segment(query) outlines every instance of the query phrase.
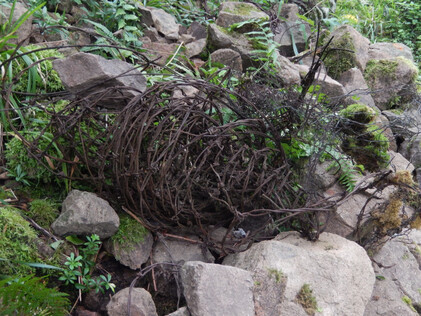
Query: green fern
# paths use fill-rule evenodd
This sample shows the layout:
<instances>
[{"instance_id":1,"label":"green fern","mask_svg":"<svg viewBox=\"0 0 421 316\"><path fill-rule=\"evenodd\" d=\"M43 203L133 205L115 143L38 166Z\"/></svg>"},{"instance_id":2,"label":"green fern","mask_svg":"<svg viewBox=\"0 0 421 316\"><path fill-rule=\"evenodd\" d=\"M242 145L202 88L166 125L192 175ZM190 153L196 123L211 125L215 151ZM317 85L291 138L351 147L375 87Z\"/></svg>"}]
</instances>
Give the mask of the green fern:
<instances>
[{"instance_id":1,"label":"green fern","mask_svg":"<svg viewBox=\"0 0 421 316\"><path fill-rule=\"evenodd\" d=\"M351 192L354 190L357 180L357 176L361 174L364 170L364 165L355 165L351 162L349 160L345 160L341 159L342 160L332 162L326 170L329 171L335 169L335 172L340 172L339 183L345 187L346 191Z\"/></svg>"},{"instance_id":2,"label":"green fern","mask_svg":"<svg viewBox=\"0 0 421 316\"><path fill-rule=\"evenodd\" d=\"M19 278L11 278L0 280L0 315L41 315L58 316L67 315L70 304L69 300L66 298L67 294L62 293L55 289L46 287L42 278L36 277L31 275Z\"/></svg>"}]
</instances>

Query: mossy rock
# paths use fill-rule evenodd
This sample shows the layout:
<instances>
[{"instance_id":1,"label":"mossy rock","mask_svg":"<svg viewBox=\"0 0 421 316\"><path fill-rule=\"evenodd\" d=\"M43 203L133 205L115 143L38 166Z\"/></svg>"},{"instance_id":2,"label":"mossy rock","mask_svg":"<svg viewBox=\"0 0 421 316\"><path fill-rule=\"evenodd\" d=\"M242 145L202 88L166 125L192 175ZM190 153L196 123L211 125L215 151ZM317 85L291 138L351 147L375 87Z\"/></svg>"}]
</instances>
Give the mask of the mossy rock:
<instances>
[{"instance_id":1,"label":"mossy rock","mask_svg":"<svg viewBox=\"0 0 421 316\"><path fill-rule=\"evenodd\" d=\"M342 73L348 70L357 66L357 61L355 52L355 47L353 43L352 39L349 33L344 33L341 37L333 39L330 45L329 53L324 62L330 76L334 79L338 79Z\"/></svg>"},{"instance_id":2,"label":"mossy rock","mask_svg":"<svg viewBox=\"0 0 421 316\"><path fill-rule=\"evenodd\" d=\"M350 120L363 124L367 124L373 121L376 115L376 113L373 109L368 106L364 104L352 104L347 107L339 112L340 115L349 120Z\"/></svg>"},{"instance_id":3,"label":"mossy rock","mask_svg":"<svg viewBox=\"0 0 421 316\"><path fill-rule=\"evenodd\" d=\"M385 110L404 107L415 98L417 94L415 81L418 76L418 70L414 64L409 60L401 56L389 59L375 59L368 61L364 73L364 77L370 89L374 92L372 95L376 105L381 109Z\"/></svg>"}]
</instances>

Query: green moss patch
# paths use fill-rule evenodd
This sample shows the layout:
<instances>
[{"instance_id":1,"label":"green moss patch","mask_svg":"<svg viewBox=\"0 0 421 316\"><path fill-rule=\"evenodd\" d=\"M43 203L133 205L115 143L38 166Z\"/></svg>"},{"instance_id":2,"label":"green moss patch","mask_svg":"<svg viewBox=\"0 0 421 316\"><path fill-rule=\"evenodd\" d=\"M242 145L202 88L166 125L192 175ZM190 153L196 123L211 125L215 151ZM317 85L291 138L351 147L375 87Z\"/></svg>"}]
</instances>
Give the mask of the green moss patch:
<instances>
[{"instance_id":1,"label":"green moss patch","mask_svg":"<svg viewBox=\"0 0 421 316\"><path fill-rule=\"evenodd\" d=\"M59 215L59 211L58 208L59 204L45 199L36 199L29 203L29 210L26 215L33 219L36 223L45 228L49 227Z\"/></svg>"},{"instance_id":2,"label":"green moss patch","mask_svg":"<svg viewBox=\"0 0 421 316\"><path fill-rule=\"evenodd\" d=\"M32 229L27 221L20 215L18 210L8 207L0 208L0 225L1 229L0 234L0 259L7 259L4 261L0 261L0 275L14 275L23 276L34 272L35 270L29 266L17 264L16 261L30 263L39 261L35 244L37 236L36 232Z\"/></svg>"},{"instance_id":3,"label":"green moss patch","mask_svg":"<svg viewBox=\"0 0 421 316\"><path fill-rule=\"evenodd\" d=\"M118 232L114 236L110 239L115 243L117 243L121 247L127 250L133 249L133 246L143 241L145 237L148 233L148 230L138 222L130 217L125 215L120 218L120 224Z\"/></svg>"}]
</instances>

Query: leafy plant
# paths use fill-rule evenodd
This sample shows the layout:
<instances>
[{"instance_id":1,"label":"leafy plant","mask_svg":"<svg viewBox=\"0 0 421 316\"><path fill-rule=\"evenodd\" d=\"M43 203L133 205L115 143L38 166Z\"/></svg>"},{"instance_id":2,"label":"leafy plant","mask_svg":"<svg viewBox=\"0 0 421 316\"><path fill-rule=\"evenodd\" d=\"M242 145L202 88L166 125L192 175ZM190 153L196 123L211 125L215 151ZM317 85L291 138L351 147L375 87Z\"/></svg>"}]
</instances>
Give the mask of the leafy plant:
<instances>
[{"instance_id":1,"label":"leafy plant","mask_svg":"<svg viewBox=\"0 0 421 316\"><path fill-rule=\"evenodd\" d=\"M87 242L85 242L80 250L80 254L78 255L72 252L65 263L67 268L63 270L62 275L58 280L64 281L66 285L73 284L78 289L85 292L93 289L97 292L100 291L103 293L110 288L114 292L115 285L111 281L111 276L109 273L107 276L101 275L97 277L92 277L92 271L95 265L94 257L96 256L100 248L101 242L98 235L94 234L87 238Z\"/></svg>"},{"instance_id":2,"label":"leafy plant","mask_svg":"<svg viewBox=\"0 0 421 316\"><path fill-rule=\"evenodd\" d=\"M32 275L21 277L13 277L0 280L0 315L41 315L60 316L68 314L68 308L70 307L70 303L66 296L68 295L60 292L56 289L46 287L44 278L35 277Z\"/></svg>"}]
</instances>

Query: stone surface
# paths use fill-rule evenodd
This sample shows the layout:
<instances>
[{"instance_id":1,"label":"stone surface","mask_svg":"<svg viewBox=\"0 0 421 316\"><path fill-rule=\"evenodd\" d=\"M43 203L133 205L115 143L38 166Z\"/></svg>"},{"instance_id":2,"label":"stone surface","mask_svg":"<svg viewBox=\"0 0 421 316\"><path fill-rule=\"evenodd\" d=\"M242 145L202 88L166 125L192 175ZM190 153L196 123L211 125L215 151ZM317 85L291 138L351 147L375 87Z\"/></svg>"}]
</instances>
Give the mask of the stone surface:
<instances>
[{"instance_id":1,"label":"stone surface","mask_svg":"<svg viewBox=\"0 0 421 316\"><path fill-rule=\"evenodd\" d=\"M216 25L223 27L228 27L233 24L246 21L253 19L260 19L269 20L269 16L265 13L258 9L255 5L251 3L241 2L222 2L218 16L217 20L215 21Z\"/></svg>"},{"instance_id":2,"label":"stone surface","mask_svg":"<svg viewBox=\"0 0 421 316\"><path fill-rule=\"evenodd\" d=\"M253 48L247 37L243 34L235 32L229 32L225 29L215 24L209 24L208 29L208 46L211 52L223 48L229 48L239 53L241 56L243 63L243 69L253 64L252 60L255 56L252 56L250 52L253 51Z\"/></svg>"},{"instance_id":3,"label":"stone surface","mask_svg":"<svg viewBox=\"0 0 421 316\"><path fill-rule=\"evenodd\" d=\"M340 77L344 72L352 68L357 67L362 71L365 69L368 58L369 40L363 36L353 28L347 25L342 25L335 29L328 37L333 39L329 47L335 50L329 52L328 56L325 60L326 67L328 68L328 72L331 77L335 79Z\"/></svg>"},{"instance_id":4,"label":"stone surface","mask_svg":"<svg viewBox=\"0 0 421 316\"><path fill-rule=\"evenodd\" d=\"M190 25L187 30L187 34L190 35L197 40L205 38L206 40L207 34L207 28L196 21L193 21Z\"/></svg>"},{"instance_id":5,"label":"stone surface","mask_svg":"<svg viewBox=\"0 0 421 316\"><path fill-rule=\"evenodd\" d=\"M195 244L190 242L181 240L161 237L154 247L152 255L153 262L156 263L170 262L175 263L183 263L189 261L194 261L213 262L214 258L209 250L203 251L200 243ZM186 237L195 241L199 241L197 237L193 236L188 236Z\"/></svg>"},{"instance_id":6,"label":"stone surface","mask_svg":"<svg viewBox=\"0 0 421 316\"><path fill-rule=\"evenodd\" d=\"M412 163L415 168L421 168L421 135L414 135L413 137L408 140L403 142L400 147L400 153L407 159Z\"/></svg>"},{"instance_id":7,"label":"stone surface","mask_svg":"<svg viewBox=\"0 0 421 316\"><path fill-rule=\"evenodd\" d=\"M150 294L145 289L141 288L132 288L131 295L131 316L158 316L155 305ZM128 315L128 308L127 310L129 296L129 292L130 288L126 288L116 293L111 299L107 306L107 311L109 316L124 316Z\"/></svg>"},{"instance_id":8,"label":"stone surface","mask_svg":"<svg viewBox=\"0 0 421 316\"><path fill-rule=\"evenodd\" d=\"M394 172L401 170L408 170L411 174L415 169L414 165L401 154L397 152L391 151L387 152L390 156L391 160L389 165L388 168Z\"/></svg>"},{"instance_id":9,"label":"stone surface","mask_svg":"<svg viewBox=\"0 0 421 316\"><path fill-rule=\"evenodd\" d=\"M378 109L375 105L373 98L371 97L371 93L366 83L362 73L358 68L354 67L345 72L338 78L338 82L339 82L344 86L347 96L352 99L348 102L349 105L358 102L366 105L378 111ZM356 100L352 97L360 98Z\"/></svg>"},{"instance_id":10,"label":"stone surface","mask_svg":"<svg viewBox=\"0 0 421 316\"><path fill-rule=\"evenodd\" d=\"M300 68L296 65L289 61L289 59L279 54L277 58L277 63L276 68L283 82L286 86L298 85L301 83Z\"/></svg>"},{"instance_id":11,"label":"stone surface","mask_svg":"<svg viewBox=\"0 0 421 316\"><path fill-rule=\"evenodd\" d=\"M297 4L293 3L283 3L281 9L280 13L280 17L284 18L288 21L294 22L294 21L298 20L299 8Z\"/></svg>"},{"instance_id":12,"label":"stone surface","mask_svg":"<svg viewBox=\"0 0 421 316\"><path fill-rule=\"evenodd\" d=\"M261 269L257 269L253 271L252 275L254 283L253 293L255 309L255 316L277 316L286 313L281 308L287 282L287 278L279 271L268 269L263 270Z\"/></svg>"},{"instance_id":13,"label":"stone surface","mask_svg":"<svg viewBox=\"0 0 421 316\"><path fill-rule=\"evenodd\" d=\"M15 44L19 43L19 42L23 41L23 45L26 45L29 41L29 37L31 33L32 29L32 25L33 17L31 14L26 21L22 24L14 34L18 38L8 40L8 43ZM22 15L29 10L26 5L20 2L16 2L15 8L13 14L12 21L12 25L17 22ZM11 11L11 3L6 4L3 2L0 6L0 10L2 14L0 14L0 25L4 24L9 19Z\"/></svg>"},{"instance_id":14,"label":"stone surface","mask_svg":"<svg viewBox=\"0 0 421 316\"><path fill-rule=\"evenodd\" d=\"M317 301L317 304L323 315L328 316L362 315L369 300L374 286L375 278L371 262L364 249L355 243L333 234L323 233L318 241L312 242L301 238L298 233L288 232L279 234L274 240L261 242L253 245L248 251L227 256L222 264L234 266L251 271L258 269L275 269L282 272L288 279L285 291L285 299L283 303L291 312L293 304L297 305L295 310L300 310L295 300L298 292L304 284L309 284Z\"/></svg>"},{"instance_id":15,"label":"stone surface","mask_svg":"<svg viewBox=\"0 0 421 316\"><path fill-rule=\"evenodd\" d=\"M168 59L172 56L177 49L178 45L174 43L170 44L169 43L155 42L152 42L148 43L143 43L143 47L147 50L146 54L150 59L155 61L157 64L162 66L166 64Z\"/></svg>"},{"instance_id":16,"label":"stone surface","mask_svg":"<svg viewBox=\"0 0 421 316\"><path fill-rule=\"evenodd\" d=\"M339 173L335 174L335 170L331 168L329 168L333 162L329 161L325 161L317 164L314 169L314 175L310 181L312 181L312 185L317 189L315 190L325 190L332 186L337 180L339 175Z\"/></svg>"},{"instance_id":17,"label":"stone surface","mask_svg":"<svg viewBox=\"0 0 421 316\"><path fill-rule=\"evenodd\" d=\"M341 84L337 81L326 75L324 78L324 76L316 77L313 83L315 85L319 85L320 87L319 93L322 93L329 97L330 103L334 104L339 102L340 101L345 97L346 93L346 91L342 84Z\"/></svg>"},{"instance_id":18,"label":"stone surface","mask_svg":"<svg viewBox=\"0 0 421 316\"><path fill-rule=\"evenodd\" d=\"M253 280L250 272L238 268L200 262L194 261L189 261L184 264L181 270L181 277L185 296L188 308L192 316L255 316L253 298Z\"/></svg>"},{"instance_id":19,"label":"stone surface","mask_svg":"<svg viewBox=\"0 0 421 316\"><path fill-rule=\"evenodd\" d=\"M279 23L279 24L274 31L274 41L280 45L278 49L281 55L288 57L295 56L295 54L293 46L292 37L294 38L294 42L296 46L298 53L302 52L306 49L308 44L307 41L308 35L312 33L310 27L307 23L300 21L293 22L286 21Z\"/></svg>"},{"instance_id":20,"label":"stone surface","mask_svg":"<svg viewBox=\"0 0 421 316\"><path fill-rule=\"evenodd\" d=\"M419 134L421 130L420 131L421 121L421 117L419 114L417 109L410 109L399 113L401 112L389 111L382 111L382 114L386 116L389 120L390 126L395 136L404 140L408 140L414 136Z\"/></svg>"},{"instance_id":21,"label":"stone surface","mask_svg":"<svg viewBox=\"0 0 421 316\"><path fill-rule=\"evenodd\" d=\"M414 60L412 52L410 48L404 44L398 43L388 43L381 42L377 43L370 44L369 49L369 59L388 59L401 56L406 58L412 61Z\"/></svg>"},{"instance_id":22,"label":"stone surface","mask_svg":"<svg viewBox=\"0 0 421 316\"><path fill-rule=\"evenodd\" d=\"M205 50L207 44L206 39L201 39L194 41L185 45L186 49L186 54L188 58L201 55Z\"/></svg>"},{"instance_id":23,"label":"stone surface","mask_svg":"<svg viewBox=\"0 0 421 316\"><path fill-rule=\"evenodd\" d=\"M142 23L149 27L151 26L155 27L158 32L160 33L166 38L170 40L179 40L179 33L180 25L176 21L175 17L166 12L162 9L150 7L139 6L139 10L141 14L142 18Z\"/></svg>"},{"instance_id":24,"label":"stone surface","mask_svg":"<svg viewBox=\"0 0 421 316\"><path fill-rule=\"evenodd\" d=\"M187 307L182 307L180 308L176 311L165 316L191 316L191 315Z\"/></svg>"},{"instance_id":25,"label":"stone surface","mask_svg":"<svg viewBox=\"0 0 421 316\"><path fill-rule=\"evenodd\" d=\"M414 303L421 303L421 274L419 261L420 251L419 245L421 244L420 231L414 230L409 235L396 238L387 242L373 257L375 273L379 277L376 281L371 302L368 305L364 315L368 316L375 315L419 315L412 310L409 305L404 302L402 298L406 296Z\"/></svg>"},{"instance_id":26,"label":"stone surface","mask_svg":"<svg viewBox=\"0 0 421 316\"><path fill-rule=\"evenodd\" d=\"M89 236L92 234L97 234L102 239L108 238L117 232L119 225L119 218L117 214L107 201L90 192L85 192L77 190L72 190L63 202L61 214L51 226L55 234L62 236L75 234Z\"/></svg>"},{"instance_id":27,"label":"stone surface","mask_svg":"<svg viewBox=\"0 0 421 316\"><path fill-rule=\"evenodd\" d=\"M142 264L146 262L150 255L152 249L153 241L153 237L149 231L141 242L134 244L126 245L122 245L115 241L109 240L104 244L105 249L109 252L113 254L117 261L124 265L129 267L134 270L141 268Z\"/></svg>"},{"instance_id":28,"label":"stone surface","mask_svg":"<svg viewBox=\"0 0 421 316\"><path fill-rule=\"evenodd\" d=\"M219 49L213 52L210 56L210 61L220 63L229 67L233 70L236 71L241 72L243 71L241 55L237 52L231 49L225 48L227 49Z\"/></svg>"},{"instance_id":29,"label":"stone surface","mask_svg":"<svg viewBox=\"0 0 421 316\"><path fill-rule=\"evenodd\" d=\"M109 87L122 86L129 88L124 90L121 94L121 98L116 98L115 91L103 96L98 100L98 96L93 97L95 102L102 107L116 108L124 106L126 101L146 90L146 78L136 69L130 64L116 59L108 60L98 55L80 52L63 59L58 59L53 61L53 66L59 75L65 87L72 93L82 97L91 94L96 91L101 91L105 88Z\"/></svg>"},{"instance_id":30,"label":"stone surface","mask_svg":"<svg viewBox=\"0 0 421 316\"><path fill-rule=\"evenodd\" d=\"M411 61L403 57L397 57L389 59L371 60L367 63L367 67L364 73L364 76L368 85L372 91L372 96L375 102L376 106L383 110L386 110L400 107L405 104L411 102L416 96L415 80L418 72L417 69Z\"/></svg>"},{"instance_id":31,"label":"stone surface","mask_svg":"<svg viewBox=\"0 0 421 316\"><path fill-rule=\"evenodd\" d=\"M351 237L351 235L357 227L358 217L361 214L365 214L364 215L360 223L361 226L365 224L370 217L366 216L388 200L390 195L396 191L395 186L388 186L383 191L377 192L376 196L377 197L368 201L371 194L357 193L343 200L338 203L334 217L327 223L326 232L334 233L347 238ZM336 184L324 192L325 197L331 197L343 194L344 188L338 184ZM365 180L361 179L357 181L356 185L367 185L375 179L373 178L366 178Z\"/></svg>"}]
</instances>

